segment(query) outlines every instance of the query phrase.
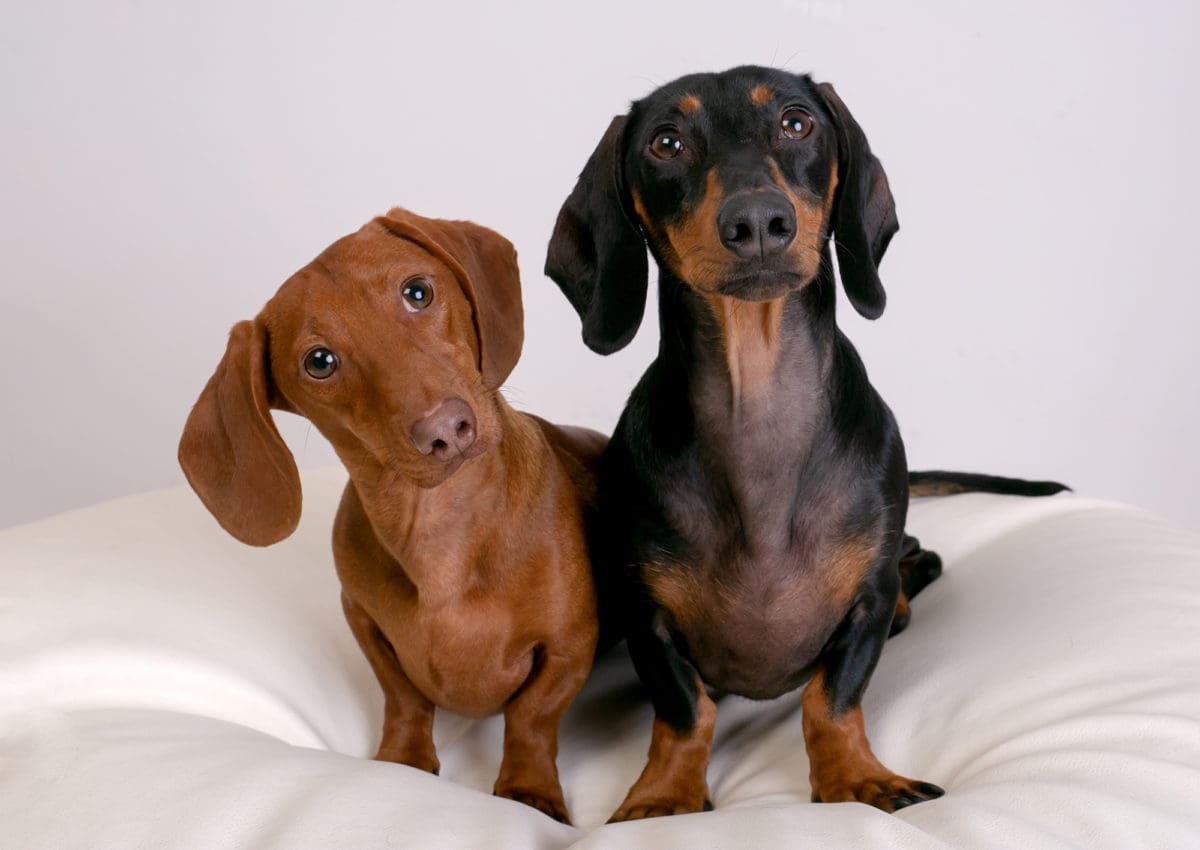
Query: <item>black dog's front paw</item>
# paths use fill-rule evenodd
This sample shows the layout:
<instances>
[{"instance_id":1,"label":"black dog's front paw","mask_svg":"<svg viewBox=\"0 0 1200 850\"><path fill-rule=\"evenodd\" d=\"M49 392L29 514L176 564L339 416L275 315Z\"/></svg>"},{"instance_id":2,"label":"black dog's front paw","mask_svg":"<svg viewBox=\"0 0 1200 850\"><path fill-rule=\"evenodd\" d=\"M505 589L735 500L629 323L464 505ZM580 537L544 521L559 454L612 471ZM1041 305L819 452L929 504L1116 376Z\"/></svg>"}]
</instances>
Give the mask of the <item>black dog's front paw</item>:
<instances>
[{"instance_id":1,"label":"black dog's front paw","mask_svg":"<svg viewBox=\"0 0 1200 850\"><path fill-rule=\"evenodd\" d=\"M502 797L522 803L539 811L555 820L568 825L571 823L561 789L557 784L546 783L543 787L521 786L506 782L497 782L494 792L496 796Z\"/></svg>"},{"instance_id":2,"label":"black dog's front paw","mask_svg":"<svg viewBox=\"0 0 1200 850\"><path fill-rule=\"evenodd\" d=\"M931 783L911 779L892 774L885 776L861 777L814 783L812 802L861 802L890 813L915 804L938 798L945 794L944 789Z\"/></svg>"}]
</instances>

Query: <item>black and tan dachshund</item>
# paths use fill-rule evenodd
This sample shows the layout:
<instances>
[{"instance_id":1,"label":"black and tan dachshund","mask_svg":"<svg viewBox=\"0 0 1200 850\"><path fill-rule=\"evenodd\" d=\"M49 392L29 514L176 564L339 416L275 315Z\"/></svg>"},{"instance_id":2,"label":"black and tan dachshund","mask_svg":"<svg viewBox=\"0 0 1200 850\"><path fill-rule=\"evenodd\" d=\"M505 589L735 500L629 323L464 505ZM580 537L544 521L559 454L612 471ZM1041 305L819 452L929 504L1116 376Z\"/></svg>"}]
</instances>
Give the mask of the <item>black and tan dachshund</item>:
<instances>
[{"instance_id":1,"label":"black and tan dachshund","mask_svg":"<svg viewBox=\"0 0 1200 850\"><path fill-rule=\"evenodd\" d=\"M627 403L600 469L603 532L602 611L617 617L656 712L648 764L613 817L615 821L710 808L706 778L716 711L709 689L765 700L802 686L803 727L814 801L861 801L889 811L942 795L938 786L896 775L876 759L865 736L861 700L885 640L908 621L908 600L940 573L940 560L904 533L909 495L980 490L1044 496L1063 485L956 473L910 473L894 416L870 384L860 357L835 324L835 282L829 240L834 239L842 283L855 310L873 320L886 305L877 267L898 225L888 180L859 126L831 86L777 70L744 66L725 73L690 75L662 87L613 120L560 212L545 268L581 315L585 343L605 355L626 346L642 321L647 287L646 245L659 266L660 350Z\"/></svg>"}]
</instances>

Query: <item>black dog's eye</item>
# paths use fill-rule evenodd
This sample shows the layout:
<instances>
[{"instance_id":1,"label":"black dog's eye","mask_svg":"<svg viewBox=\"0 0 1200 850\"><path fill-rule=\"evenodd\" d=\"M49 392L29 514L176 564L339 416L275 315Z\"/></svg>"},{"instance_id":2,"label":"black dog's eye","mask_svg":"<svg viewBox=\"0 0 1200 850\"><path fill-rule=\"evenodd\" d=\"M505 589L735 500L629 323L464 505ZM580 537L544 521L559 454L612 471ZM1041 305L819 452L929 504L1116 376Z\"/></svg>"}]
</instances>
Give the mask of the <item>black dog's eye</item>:
<instances>
[{"instance_id":1,"label":"black dog's eye","mask_svg":"<svg viewBox=\"0 0 1200 850\"><path fill-rule=\"evenodd\" d=\"M417 278L406 283L402 291L405 307L411 312L423 310L433 302L434 290L431 282L423 278Z\"/></svg>"},{"instance_id":2,"label":"black dog's eye","mask_svg":"<svg viewBox=\"0 0 1200 850\"><path fill-rule=\"evenodd\" d=\"M661 128L656 132L649 146L652 153L660 159L671 159L683 152L684 146L679 134L674 128Z\"/></svg>"},{"instance_id":3,"label":"black dog's eye","mask_svg":"<svg viewBox=\"0 0 1200 850\"><path fill-rule=\"evenodd\" d=\"M303 361L304 368L308 375L315 379L322 380L329 378L336 370L338 366L338 359L331 351L322 347L316 347L307 352Z\"/></svg>"},{"instance_id":4,"label":"black dog's eye","mask_svg":"<svg viewBox=\"0 0 1200 850\"><path fill-rule=\"evenodd\" d=\"M811 131L813 127L813 119L807 112L799 108L793 107L784 111L781 118L781 133L785 138L796 140L806 137Z\"/></svg>"}]
</instances>

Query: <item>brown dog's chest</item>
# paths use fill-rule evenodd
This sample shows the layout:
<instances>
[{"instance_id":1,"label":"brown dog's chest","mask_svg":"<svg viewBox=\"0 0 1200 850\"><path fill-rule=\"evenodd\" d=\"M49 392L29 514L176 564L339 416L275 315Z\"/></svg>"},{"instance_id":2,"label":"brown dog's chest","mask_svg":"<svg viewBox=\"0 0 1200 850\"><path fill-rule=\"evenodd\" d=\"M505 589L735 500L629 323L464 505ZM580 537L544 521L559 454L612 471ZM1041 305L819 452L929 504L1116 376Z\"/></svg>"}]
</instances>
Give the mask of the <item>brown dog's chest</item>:
<instances>
[{"instance_id":1,"label":"brown dog's chest","mask_svg":"<svg viewBox=\"0 0 1200 850\"><path fill-rule=\"evenodd\" d=\"M579 518L567 526L573 533L533 540L521 534L478 534L479 521L462 520L476 532L468 535L443 519L440 525L426 522L408 534L407 558L384 547L351 486L347 488L335 533L335 559L344 593L369 616L392 647L406 676L433 704L465 716L480 717L499 712L529 678L538 651L564 651L573 640L583 640L594 625L594 604Z\"/></svg>"},{"instance_id":2,"label":"brown dog's chest","mask_svg":"<svg viewBox=\"0 0 1200 850\"><path fill-rule=\"evenodd\" d=\"M437 705L464 716L481 717L498 712L530 676L538 643L531 623L516 622L519 615L507 602L490 597L485 590L463 594L437 605L423 604L418 595L400 581L386 581L364 594L360 581L352 579L343 589L368 612L391 645L406 675L427 698Z\"/></svg>"}]
</instances>

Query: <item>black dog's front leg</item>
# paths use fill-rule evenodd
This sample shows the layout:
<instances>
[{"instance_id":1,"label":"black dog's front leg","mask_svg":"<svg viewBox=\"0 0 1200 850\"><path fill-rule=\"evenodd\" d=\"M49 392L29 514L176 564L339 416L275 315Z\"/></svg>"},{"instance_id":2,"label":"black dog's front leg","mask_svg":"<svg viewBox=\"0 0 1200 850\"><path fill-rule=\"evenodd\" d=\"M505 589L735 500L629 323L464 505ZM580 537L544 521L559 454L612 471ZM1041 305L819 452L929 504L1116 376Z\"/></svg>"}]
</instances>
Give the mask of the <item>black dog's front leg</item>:
<instances>
[{"instance_id":1,"label":"black dog's front leg","mask_svg":"<svg viewBox=\"0 0 1200 850\"><path fill-rule=\"evenodd\" d=\"M899 576L894 562L885 566L877 563L870 586L865 587L858 603L840 626L819 660L816 673L805 688L802 699L804 737L810 761L810 778L813 802L861 801L888 812L940 796L945 792L936 785L902 777L885 768L873 754L865 733L861 700L887 638L899 596Z\"/></svg>"},{"instance_id":2,"label":"black dog's front leg","mask_svg":"<svg viewBox=\"0 0 1200 850\"><path fill-rule=\"evenodd\" d=\"M627 638L629 650L639 677L649 691L656 712L647 765L609 822L613 822L665 815L697 812L711 808L706 779L716 715L716 708L695 668L678 650L664 622L660 609L650 607L630 625Z\"/></svg>"}]
</instances>

